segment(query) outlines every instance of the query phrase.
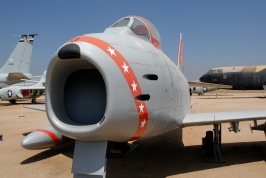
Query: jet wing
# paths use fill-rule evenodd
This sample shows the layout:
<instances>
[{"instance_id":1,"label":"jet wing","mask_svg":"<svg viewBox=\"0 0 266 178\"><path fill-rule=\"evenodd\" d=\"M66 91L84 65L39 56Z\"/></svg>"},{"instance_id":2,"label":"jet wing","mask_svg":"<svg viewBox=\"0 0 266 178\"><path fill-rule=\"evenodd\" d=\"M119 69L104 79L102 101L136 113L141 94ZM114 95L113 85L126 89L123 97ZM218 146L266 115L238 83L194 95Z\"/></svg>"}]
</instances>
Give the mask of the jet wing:
<instances>
[{"instance_id":1,"label":"jet wing","mask_svg":"<svg viewBox=\"0 0 266 178\"><path fill-rule=\"evenodd\" d=\"M32 80L26 79L19 79L22 81L27 82L38 83L39 81Z\"/></svg>"},{"instance_id":2,"label":"jet wing","mask_svg":"<svg viewBox=\"0 0 266 178\"><path fill-rule=\"evenodd\" d=\"M15 73L9 73L7 77L7 79L12 81L13 80L29 79L28 80L30 79L22 73L18 72L13 72Z\"/></svg>"},{"instance_id":3,"label":"jet wing","mask_svg":"<svg viewBox=\"0 0 266 178\"><path fill-rule=\"evenodd\" d=\"M28 88L24 87L26 88L21 88L21 90L45 90L45 87L35 87L29 86Z\"/></svg>"},{"instance_id":4,"label":"jet wing","mask_svg":"<svg viewBox=\"0 0 266 178\"><path fill-rule=\"evenodd\" d=\"M183 127L193 126L208 125L224 123L236 122L241 121L260 120L266 119L266 110L257 110L255 111L247 111L227 112L223 112L203 113L195 113L187 114L183 120Z\"/></svg>"},{"instance_id":5,"label":"jet wing","mask_svg":"<svg viewBox=\"0 0 266 178\"><path fill-rule=\"evenodd\" d=\"M36 110L42 111L46 111L45 106L46 105L28 105L23 107Z\"/></svg>"},{"instance_id":6,"label":"jet wing","mask_svg":"<svg viewBox=\"0 0 266 178\"><path fill-rule=\"evenodd\" d=\"M230 89L233 87L230 85L224 85L218 84L208 83L200 82L188 81L188 83L190 87L195 87L193 86L198 87L206 87L213 88L226 89Z\"/></svg>"}]
</instances>

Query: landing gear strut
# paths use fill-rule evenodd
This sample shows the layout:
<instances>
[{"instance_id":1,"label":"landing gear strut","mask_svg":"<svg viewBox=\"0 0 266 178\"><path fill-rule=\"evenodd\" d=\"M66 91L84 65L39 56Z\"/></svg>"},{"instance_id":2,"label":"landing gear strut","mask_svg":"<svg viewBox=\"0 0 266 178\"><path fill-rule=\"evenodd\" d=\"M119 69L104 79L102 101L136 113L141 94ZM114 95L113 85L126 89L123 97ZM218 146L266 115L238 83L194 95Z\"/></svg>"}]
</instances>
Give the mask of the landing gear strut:
<instances>
[{"instance_id":1,"label":"landing gear strut","mask_svg":"<svg viewBox=\"0 0 266 178\"><path fill-rule=\"evenodd\" d=\"M9 103L14 104L16 104L16 100L12 99L14 100L9 100Z\"/></svg>"},{"instance_id":2,"label":"landing gear strut","mask_svg":"<svg viewBox=\"0 0 266 178\"><path fill-rule=\"evenodd\" d=\"M203 160L207 162L211 162L220 163L224 162L221 152L221 124L214 124L214 128L213 131L207 131L206 133L206 137L204 138L202 138L202 150Z\"/></svg>"},{"instance_id":3,"label":"landing gear strut","mask_svg":"<svg viewBox=\"0 0 266 178\"><path fill-rule=\"evenodd\" d=\"M31 100L32 104L36 104L37 103L36 98L34 98Z\"/></svg>"},{"instance_id":4,"label":"landing gear strut","mask_svg":"<svg viewBox=\"0 0 266 178\"><path fill-rule=\"evenodd\" d=\"M110 142L109 140L107 150L107 155L105 155L109 158L123 158L130 154L138 145L134 143L130 144L126 142Z\"/></svg>"}]
</instances>

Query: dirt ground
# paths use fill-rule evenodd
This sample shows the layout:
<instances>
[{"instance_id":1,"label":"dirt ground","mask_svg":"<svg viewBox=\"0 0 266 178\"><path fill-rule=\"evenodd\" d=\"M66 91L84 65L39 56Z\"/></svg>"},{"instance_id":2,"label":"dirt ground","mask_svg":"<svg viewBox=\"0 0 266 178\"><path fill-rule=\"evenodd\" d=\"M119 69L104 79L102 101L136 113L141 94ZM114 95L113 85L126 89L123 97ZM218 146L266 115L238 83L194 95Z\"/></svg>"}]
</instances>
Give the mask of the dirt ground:
<instances>
[{"instance_id":1,"label":"dirt ground","mask_svg":"<svg viewBox=\"0 0 266 178\"><path fill-rule=\"evenodd\" d=\"M229 124L222 124L222 152L224 157L225 163L207 163L202 161L201 150L201 142L207 130L212 130L213 126L188 127L182 130L175 130L157 137L135 142L139 145L127 158L108 158L107 163L107 178L144 177L160 178L169 177L173 178L186 177L192 178L211 177L245 177L266 177L266 147L265 136L263 132L256 131L252 134L248 126L254 122L241 122L240 127L241 131L237 134L228 131ZM13 105L3 101L0 104L0 132L3 136L3 140L0 143L0 177L22 177L24 178L47 177L51 178L56 177L73 177L71 171L74 143L63 145L55 149L39 150L25 150L19 144L26 134L49 124L45 112L37 111L23 108L23 105L30 104L30 101L22 101L17 104ZM266 110L266 91L221 91L208 93L203 96L193 95L191 99L192 112L200 112L232 111L251 110ZM43 97L36 100L41 104L45 102ZM264 123L266 119L257 123Z\"/></svg>"}]
</instances>

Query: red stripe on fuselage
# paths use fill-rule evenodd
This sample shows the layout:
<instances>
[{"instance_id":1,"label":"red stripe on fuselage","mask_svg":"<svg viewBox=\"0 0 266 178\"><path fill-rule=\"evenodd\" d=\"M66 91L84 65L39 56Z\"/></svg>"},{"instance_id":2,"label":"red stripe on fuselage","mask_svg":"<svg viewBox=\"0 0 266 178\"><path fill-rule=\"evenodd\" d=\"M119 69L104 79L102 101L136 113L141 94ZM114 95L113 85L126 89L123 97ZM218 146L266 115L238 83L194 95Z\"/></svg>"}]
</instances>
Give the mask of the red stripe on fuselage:
<instances>
[{"instance_id":1,"label":"red stripe on fuselage","mask_svg":"<svg viewBox=\"0 0 266 178\"><path fill-rule=\"evenodd\" d=\"M48 130L40 129L41 130L36 130L44 133L45 133L53 140L56 146L60 145L60 141L54 133Z\"/></svg>"},{"instance_id":2,"label":"red stripe on fuselage","mask_svg":"<svg viewBox=\"0 0 266 178\"><path fill-rule=\"evenodd\" d=\"M96 46L101 49L115 62L117 66L120 70L124 77L127 82L129 88L134 99L135 99L135 97L142 94L140 86L136 76L130 65L125 58L121 55L117 49L116 49L111 45L104 41L97 38L86 36L79 36L68 41L71 42L84 42L89 43ZM141 137L144 133L147 127L148 123L148 113L145 102L140 102L135 100L135 105L138 112L139 119L138 126L137 130L133 137L129 140L135 140Z\"/></svg>"}]
</instances>

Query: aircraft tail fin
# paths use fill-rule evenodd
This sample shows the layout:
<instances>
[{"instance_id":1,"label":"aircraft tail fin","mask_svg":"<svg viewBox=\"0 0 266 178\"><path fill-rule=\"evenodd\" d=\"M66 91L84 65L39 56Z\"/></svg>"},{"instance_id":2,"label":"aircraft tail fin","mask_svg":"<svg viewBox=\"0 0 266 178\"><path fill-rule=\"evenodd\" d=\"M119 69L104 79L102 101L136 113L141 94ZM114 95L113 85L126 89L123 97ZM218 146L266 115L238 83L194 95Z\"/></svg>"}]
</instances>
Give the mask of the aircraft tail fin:
<instances>
[{"instance_id":1,"label":"aircraft tail fin","mask_svg":"<svg viewBox=\"0 0 266 178\"><path fill-rule=\"evenodd\" d=\"M178 55L177 64L178 66L182 73L183 71L184 73L183 58L183 44L182 37L182 33L180 33L180 37L179 46Z\"/></svg>"},{"instance_id":2,"label":"aircraft tail fin","mask_svg":"<svg viewBox=\"0 0 266 178\"><path fill-rule=\"evenodd\" d=\"M4 65L0 70L0 73L10 73L14 72L25 73L29 73L30 66L32 53L33 44L34 38L37 34L24 34L26 35L21 35L20 34L21 38L13 51L8 59Z\"/></svg>"},{"instance_id":3,"label":"aircraft tail fin","mask_svg":"<svg viewBox=\"0 0 266 178\"><path fill-rule=\"evenodd\" d=\"M41 87L45 86L46 78L46 69L43 73L43 74L39 82L35 84L35 87Z\"/></svg>"}]
</instances>

